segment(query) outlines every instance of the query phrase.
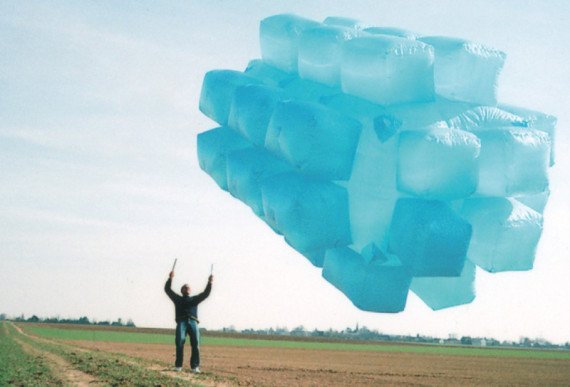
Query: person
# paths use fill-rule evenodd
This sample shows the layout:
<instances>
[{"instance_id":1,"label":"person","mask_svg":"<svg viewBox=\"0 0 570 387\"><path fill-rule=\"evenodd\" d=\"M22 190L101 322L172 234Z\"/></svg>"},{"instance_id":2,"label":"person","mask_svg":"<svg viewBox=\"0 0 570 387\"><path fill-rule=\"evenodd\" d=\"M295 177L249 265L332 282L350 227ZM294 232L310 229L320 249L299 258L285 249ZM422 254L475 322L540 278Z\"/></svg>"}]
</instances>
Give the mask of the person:
<instances>
[{"instance_id":1,"label":"person","mask_svg":"<svg viewBox=\"0 0 570 387\"><path fill-rule=\"evenodd\" d=\"M175 371L182 371L184 351L184 346L187 334L189 335L191 347L191 356L190 360L191 372L196 373L200 373L199 366L200 361L199 344L200 337L198 323L198 305L208 297L211 291L213 279L213 275L209 276L208 283L204 291L198 295L190 297L190 285L184 284L181 289L182 296L172 291L171 287L174 276L174 271L171 271L168 279L165 284L164 290L175 306L176 334L175 342L176 346L176 350Z\"/></svg>"}]
</instances>

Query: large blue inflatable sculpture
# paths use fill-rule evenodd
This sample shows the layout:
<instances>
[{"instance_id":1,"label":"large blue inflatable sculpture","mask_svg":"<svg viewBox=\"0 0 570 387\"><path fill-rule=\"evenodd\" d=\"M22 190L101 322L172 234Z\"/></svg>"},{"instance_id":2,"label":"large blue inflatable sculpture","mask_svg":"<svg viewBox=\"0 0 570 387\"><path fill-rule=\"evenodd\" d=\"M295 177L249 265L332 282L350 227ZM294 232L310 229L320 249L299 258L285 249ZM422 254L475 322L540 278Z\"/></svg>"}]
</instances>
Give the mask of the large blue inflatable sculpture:
<instances>
[{"instance_id":1,"label":"large blue inflatable sculpture","mask_svg":"<svg viewBox=\"0 0 570 387\"><path fill-rule=\"evenodd\" d=\"M322 271L322 276L347 296L360 309L378 312L398 312L404 309L409 289L434 310L469 303L473 300L476 265L489 272L531 270L543 225L542 213L549 195L547 170L554 162L553 147L555 118L539 112L497 103L496 88L506 54L483 45L451 37L424 36L404 29L370 26L351 18L329 17L323 23L284 13L264 19L260 24L261 59L252 60L245 71L213 70L204 76L199 109L220 126L198 135L198 154L200 166L220 187L249 206L257 216Z\"/></svg>"}]
</instances>

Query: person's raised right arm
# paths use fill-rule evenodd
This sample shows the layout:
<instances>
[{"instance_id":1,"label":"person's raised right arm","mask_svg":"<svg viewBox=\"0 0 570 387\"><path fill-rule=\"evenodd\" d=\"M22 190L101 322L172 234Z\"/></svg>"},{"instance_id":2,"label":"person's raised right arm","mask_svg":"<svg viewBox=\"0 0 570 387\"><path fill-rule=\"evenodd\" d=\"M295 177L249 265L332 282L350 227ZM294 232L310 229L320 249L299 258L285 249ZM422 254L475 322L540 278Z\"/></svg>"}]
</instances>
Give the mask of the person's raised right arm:
<instances>
[{"instance_id":1,"label":"person's raised right arm","mask_svg":"<svg viewBox=\"0 0 570 387\"><path fill-rule=\"evenodd\" d=\"M173 292L171 288L172 280L174 276L174 271L171 271L168 279L165 284L164 289L167 295L174 301L177 297L177 295Z\"/></svg>"}]
</instances>

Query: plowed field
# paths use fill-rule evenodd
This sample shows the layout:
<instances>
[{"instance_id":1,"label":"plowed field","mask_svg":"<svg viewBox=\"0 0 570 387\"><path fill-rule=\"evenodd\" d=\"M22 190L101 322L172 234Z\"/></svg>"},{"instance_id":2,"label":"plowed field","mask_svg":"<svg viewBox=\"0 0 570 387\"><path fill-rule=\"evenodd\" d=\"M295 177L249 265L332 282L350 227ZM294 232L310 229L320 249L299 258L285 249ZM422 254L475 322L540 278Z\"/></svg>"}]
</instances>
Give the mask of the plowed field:
<instances>
[{"instance_id":1,"label":"plowed field","mask_svg":"<svg viewBox=\"0 0 570 387\"><path fill-rule=\"evenodd\" d=\"M350 351L311 349L246 347L202 345L201 370L224 377L238 385L265 386L371 386L386 385L445 386L472 385L489 386L508 385L561 386L570 384L570 361L562 359L542 359L507 357L444 355L363 351ZM130 355L173 364L174 360L174 345L83 341L75 343L81 346Z\"/></svg>"}]
</instances>

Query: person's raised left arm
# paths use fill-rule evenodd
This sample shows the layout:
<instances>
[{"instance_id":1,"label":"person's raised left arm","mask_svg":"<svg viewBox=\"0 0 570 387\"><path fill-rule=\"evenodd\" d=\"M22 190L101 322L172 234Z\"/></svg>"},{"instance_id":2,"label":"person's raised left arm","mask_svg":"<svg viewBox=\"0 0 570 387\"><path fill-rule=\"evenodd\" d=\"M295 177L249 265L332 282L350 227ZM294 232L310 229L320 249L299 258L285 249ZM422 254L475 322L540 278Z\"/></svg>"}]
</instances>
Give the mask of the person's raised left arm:
<instances>
[{"instance_id":1,"label":"person's raised left arm","mask_svg":"<svg viewBox=\"0 0 570 387\"><path fill-rule=\"evenodd\" d=\"M207 283L206 287L203 292L194 297L197 303L201 302L208 297L211 291L213 280L213 275L210 275L208 281L208 285Z\"/></svg>"}]
</instances>

